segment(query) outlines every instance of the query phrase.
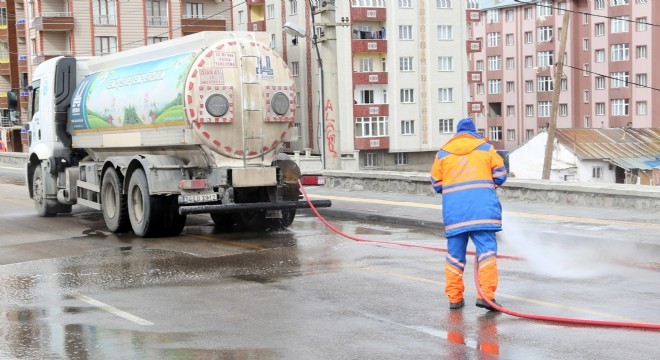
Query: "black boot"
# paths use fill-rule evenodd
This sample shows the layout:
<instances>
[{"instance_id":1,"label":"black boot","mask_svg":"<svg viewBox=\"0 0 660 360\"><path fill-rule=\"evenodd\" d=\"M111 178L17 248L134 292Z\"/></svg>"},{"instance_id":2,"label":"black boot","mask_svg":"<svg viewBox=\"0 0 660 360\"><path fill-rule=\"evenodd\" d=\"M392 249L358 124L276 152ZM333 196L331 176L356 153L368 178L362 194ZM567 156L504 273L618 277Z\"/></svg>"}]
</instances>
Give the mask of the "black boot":
<instances>
[{"instance_id":1,"label":"black boot","mask_svg":"<svg viewBox=\"0 0 660 360\"><path fill-rule=\"evenodd\" d=\"M477 299L476 304L476 306L482 308L486 309L490 311L498 311L498 310L491 306L483 299ZM491 302L492 302L498 306L502 306L494 299L492 299Z\"/></svg>"},{"instance_id":2,"label":"black boot","mask_svg":"<svg viewBox=\"0 0 660 360\"><path fill-rule=\"evenodd\" d=\"M460 301L455 303L451 303L449 304L449 308L453 310L456 309L460 309L464 307L464 300L462 300Z\"/></svg>"}]
</instances>

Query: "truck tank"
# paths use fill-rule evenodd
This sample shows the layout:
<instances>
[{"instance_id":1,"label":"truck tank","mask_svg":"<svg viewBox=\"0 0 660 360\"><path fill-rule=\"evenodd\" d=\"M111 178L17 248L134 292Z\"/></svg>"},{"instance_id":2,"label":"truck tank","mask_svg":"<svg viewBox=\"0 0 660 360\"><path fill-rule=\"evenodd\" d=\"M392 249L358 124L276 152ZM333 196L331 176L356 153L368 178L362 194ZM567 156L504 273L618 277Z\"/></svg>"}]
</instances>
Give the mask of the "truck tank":
<instances>
[{"instance_id":1,"label":"truck tank","mask_svg":"<svg viewBox=\"0 0 660 360\"><path fill-rule=\"evenodd\" d=\"M138 49L90 60L87 65L90 72L81 80L74 93L70 111L70 130L74 148L84 148L95 160L135 152L136 147L162 148L162 153L173 153L186 157L186 149L203 147L205 151L213 156L218 166L242 166L258 164L270 165L273 158L291 131L295 118L295 86L289 69L281 57L263 44L264 34L238 33L206 33L169 41L166 47L150 46L150 52Z\"/></svg>"}]
</instances>

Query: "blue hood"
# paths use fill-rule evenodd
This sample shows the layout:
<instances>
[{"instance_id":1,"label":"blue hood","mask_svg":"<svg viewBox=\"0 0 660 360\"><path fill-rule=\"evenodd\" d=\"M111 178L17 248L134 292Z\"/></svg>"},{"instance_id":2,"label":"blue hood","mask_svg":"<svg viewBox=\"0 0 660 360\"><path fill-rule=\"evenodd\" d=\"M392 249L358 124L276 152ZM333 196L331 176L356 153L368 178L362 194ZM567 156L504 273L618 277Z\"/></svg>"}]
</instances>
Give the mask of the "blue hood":
<instances>
[{"instance_id":1,"label":"blue hood","mask_svg":"<svg viewBox=\"0 0 660 360\"><path fill-rule=\"evenodd\" d=\"M457 128L457 134L468 134L480 139L484 137L480 135L476 132L476 128L472 119L470 118L464 118L459 121Z\"/></svg>"}]
</instances>

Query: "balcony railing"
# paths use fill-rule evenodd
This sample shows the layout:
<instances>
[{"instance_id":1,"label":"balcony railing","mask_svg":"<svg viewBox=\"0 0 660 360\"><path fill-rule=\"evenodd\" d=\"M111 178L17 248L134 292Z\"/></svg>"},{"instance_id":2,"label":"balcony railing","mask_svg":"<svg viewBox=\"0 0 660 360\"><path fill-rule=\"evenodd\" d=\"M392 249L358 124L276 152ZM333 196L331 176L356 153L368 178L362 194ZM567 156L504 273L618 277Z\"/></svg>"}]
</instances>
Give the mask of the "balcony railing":
<instances>
[{"instance_id":1,"label":"balcony railing","mask_svg":"<svg viewBox=\"0 0 660 360\"><path fill-rule=\"evenodd\" d=\"M353 72L353 81L354 85L381 85L388 84L388 72Z\"/></svg>"},{"instance_id":2,"label":"balcony railing","mask_svg":"<svg viewBox=\"0 0 660 360\"><path fill-rule=\"evenodd\" d=\"M226 21L224 20L224 16L219 16L205 17L202 15L186 15L181 21L182 28L182 32L187 33L194 33L204 31L226 31Z\"/></svg>"},{"instance_id":3,"label":"balcony railing","mask_svg":"<svg viewBox=\"0 0 660 360\"><path fill-rule=\"evenodd\" d=\"M116 26L116 16L112 15L97 15L95 16L94 17L94 25L107 26Z\"/></svg>"},{"instance_id":4,"label":"balcony railing","mask_svg":"<svg viewBox=\"0 0 660 360\"><path fill-rule=\"evenodd\" d=\"M5 116L1 116L0 119L0 127L6 128L7 127L13 127L14 125L10 119L10 118Z\"/></svg>"},{"instance_id":5,"label":"balcony railing","mask_svg":"<svg viewBox=\"0 0 660 360\"><path fill-rule=\"evenodd\" d=\"M148 26L155 27L167 27L168 25L168 21L167 16L148 16L147 19Z\"/></svg>"},{"instance_id":6,"label":"balcony railing","mask_svg":"<svg viewBox=\"0 0 660 360\"><path fill-rule=\"evenodd\" d=\"M39 15L33 19L31 23L33 28L38 31L69 31L73 30L74 26L74 20L72 15L68 12L44 12Z\"/></svg>"}]
</instances>

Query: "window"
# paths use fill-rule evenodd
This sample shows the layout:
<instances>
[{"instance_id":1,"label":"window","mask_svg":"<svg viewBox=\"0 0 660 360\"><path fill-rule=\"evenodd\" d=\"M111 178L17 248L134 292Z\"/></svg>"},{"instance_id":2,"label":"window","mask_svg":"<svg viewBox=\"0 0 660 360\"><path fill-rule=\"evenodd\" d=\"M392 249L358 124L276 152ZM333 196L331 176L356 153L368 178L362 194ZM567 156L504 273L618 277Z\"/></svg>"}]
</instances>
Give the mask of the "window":
<instances>
[{"instance_id":1,"label":"window","mask_svg":"<svg viewBox=\"0 0 660 360\"><path fill-rule=\"evenodd\" d=\"M478 84L477 84L476 88L477 94L482 95L484 94L484 84L482 83Z\"/></svg>"},{"instance_id":2,"label":"window","mask_svg":"<svg viewBox=\"0 0 660 360\"><path fill-rule=\"evenodd\" d=\"M610 6L618 6L625 5L629 4L629 0L610 0Z\"/></svg>"},{"instance_id":3,"label":"window","mask_svg":"<svg viewBox=\"0 0 660 360\"><path fill-rule=\"evenodd\" d=\"M489 127L489 139L492 141L498 141L502 140L502 127L500 126L493 126Z\"/></svg>"},{"instance_id":4,"label":"window","mask_svg":"<svg viewBox=\"0 0 660 360\"><path fill-rule=\"evenodd\" d=\"M583 95L583 102L585 103L589 103L590 101L590 91L588 90L584 90Z\"/></svg>"},{"instance_id":5,"label":"window","mask_svg":"<svg viewBox=\"0 0 660 360\"><path fill-rule=\"evenodd\" d=\"M527 93L529 93L533 92L533 81L531 80L526 80L525 83L525 88Z\"/></svg>"},{"instance_id":6,"label":"window","mask_svg":"<svg viewBox=\"0 0 660 360\"><path fill-rule=\"evenodd\" d=\"M595 26L595 36L604 36L605 34L605 28L604 23L596 23Z\"/></svg>"},{"instance_id":7,"label":"window","mask_svg":"<svg viewBox=\"0 0 660 360\"><path fill-rule=\"evenodd\" d=\"M452 133L454 132L454 128L453 119L439 119L439 132L442 133Z\"/></svg>"},{"instance_id":8,"label":"window","mask_svg":"<svg viewBox=\"0 0 660 360\"><path fill-rule=\"evenodd\" d=\"M509 117L511 117L515 116L515 106L511 105L507 105L507 109L506 109L508 118Z\"/></svg>"},{"instance_id":9,"label":"window","mask_svg":"<svg viewBox=\"0 0 660 360\"><path fill-rule=\"evenodd\" d=\"M610 74L611 78L611 88L627 88L629 83L629 72L614 72Z\"/></svg>"},{"instance_id":10,"label":"window","mask_svg":"<svg viewBox=\"0 0 660 360\"><path fill-rule=\"evenodd\" d=\"M95 55L103 55L117 52L117 38L110 36L94 36L95 44Z\"/></svg>"},{"instance_id":11,"label":"window","mask_svg":"<svg viewBox=\"0 0 660 360\"><path fill-rule=\"evenodd\" d=\"M414 120L402 120L401 123L401 135L413 135L415 134L414 125Z\"/></svg>"},{"instance_id":12,"label":"window","mask_svg":"<svg viewBox=\"0 0 660 360\"><path fill-rule=\"evenodd\" d=\"M399 8L412 8L412 0L399 0Z\"/></svg>"},{"instance_id":13,"label":"window","mask_svg":"<svg viewBox=\"0 0 660 360\"><path fill-rule=\"evenodd\" d=\"M583 39L583 49L584 51L588 51L589 49L589 39Z\"/></svg>"},{"instance_id":14,"label":"window","mask_svg":"<svg viewBox=\"0 0 660 360\"><path fill-rule=\"evenodd\" d=\"M636 81L637 87L646 87L647 85L647 75L645 74L637 74L636 77Z\"/></svg>"},{"instance_id":15,"label":"window","mask_svg":"<svg viewBox=\"0 0 660 360\"><path fill-rule=\"evenodd\" d=\"M379 116L372 117L356 117L356 124L355 137L373 137L388 136L388 122L387 117Z\"/></svg>"},{"instance_id":16,"label":"window","mask_svg":"<svg viewBox=\"0 0 660 360\"><path fill-rule=\"evenodd\" d=\"M542 101L538 102L538 117L549 117L550 115L551 106L551 102L549 101Z\"/></svg>"},{"instance_id":17,"label":"window","mask_svg":"<svg viewBox=\"0 0 660 360\"><path fill-rule=\"evenodd\" d=\"M612 105L611 116L627 116L629 113L629 99L613 99L612 101Z\"/></svg>"},{"instance_id":18,"label":"window","mask_svg":"<svg viewBox=\"0 0 660 360\"><path fill-rule=\"evenodd\" d=\"M484 62L483 60L479 60L477 61L475 66L477 71L483 71L484 69Z\"/></svg>"},{"instance_id":19,"label":"window","mask_svg":"<svg viewBox=\"0 0 660 360\"><path fill-rule=\"evenodd\" d=\"M444 103L452 102L454 101L453 96L453 88L439 88L438 91L439 102Z\"/></svg>"},{"instance_id":20,"label":"window","mask_svg":"<svg viewBox=\"0 0 660 360\"><path fill-rule=\"evenodd\" d=\"M565 117L568 116L568 104L559 104L559 116Z\"/></svg>"},{"instance_id":21,"label":"window","mask_svg":"<svg viewBox=\"0 0 660 360\"><path fill-rule=\"evenodd\" d=\"M525 20L529 20L533 18L533 11L531 7L526 7L524 11L524 18Z\"/></svg>"},{"instance_id":22,"label":"window","mask_svg":"<svg viewBox=\"0 0 660 360\"><path fill-rule=\"evenodd\" d=\"M599 166L593 166L592 169L592 178L597 179L602 179L602 176L603 168Z\"/></svg>"},{"instance_id":23,"label":"window","mask_svg":"<svg viewBox=\"0 0 660 360\"><path fill-rule=\"evenodd\" d=\"M510 141L515 141L515 130L513 129L508 129L507 132L507 140Z\"/></svg>"},{"instance_id":24,"label":"window","mask_svg":"<svg viewBox=\"0 0 660 360\"><path fill-rule=\"evenodd\" d=\"M293 62L291 62L291 70L292 76L299 76L299 62L295 61Z\"/></svg>"},{"instance_id":25,"label":"window","mask_svg":"<svg viewBox=\"0 0 660 360\"><path fill-rule=\"evenodd\" d=\"M542 51L537 53L538 57L537 64L540 67L544 67L551 66L554 64L553 57L553 52L551 51Z\"/></svg>"},{"instance_id":26,"label":"window","mask_svg":"<svg viewBox=\"0 0 660 360\"><path fill-rule=\"evenodd\" d=\"M244 10L239 10L238 13L238 24L244 24L245 22L245 14Z\"/></svg>"},{"instance_id":27,"label":"window","mask_svg":"<svg viewBox=\"0 0 660 360\"><path fill-rule=\"evenodd\" d=\"M450 25L438 25L437 29L438 33L438 40L442 41L445 40L451 40L453 39L452 30L452 26Z\"/></svg>"},{"instance_id":28,"label":"window","mask_svg":"<svg viewBox=\"0 0 660 360\"><path fill-rule=\"evenodd\" d=\"M644 45L640 46L637 46L636 49L636 55L637 59L646 59L647 57L647 47Z\"/></svg>"},{"instance_id":29,"label":"window","mask_svg":"<svg viewBox=\"0 0 660 360\"><path fill-rule=\"evenodd\" d=\"M533 35L531 31L529 31L524 33L525 44L532 44L533 42Z\"/></svg>"},{"instance_id":30,"label":"window","mask_svg":"<svg viewBox=\"0 0 660 360\"><path fill-rule=\"evenodd\" d=\"M412 25L400 25L399 28L399 40L413 40L413 32Z\"/></svg>"},{"instance_id":31,"label":"window","mask_svg":"<svg viewBox=\"0 0 660 360\"><path fill-rule=\"evenodd\" d=\"M589 128L591 127L591 123L590 118L589 116L585 116L584 119L584 126L585 128Z\"/></svg>"},{"instance_id":32,"label":"window","mask_svg":"<svg viewBox=\"0 0 660 360\"><path fill-rule=\"evenodd\" d=\"M401 89L400 92L400 102L403 103L414 103L414 89Z\"/></svg>"},{"instance_id":33,"label":"window","mask_svg":"<svg viewBox=\"0 0 660 360\"><path fill-rule=\"evenodd\" d=\"M545 26L537 28L537 41L540 42L547 42L552 40L553 34L553 27L551 26Z\"/></svg>"},{"instance_id":34,"label":"window","mask_svg":"<svg viewBox=\"0 0 660 360\"><path fill-rule=\"evenodd\" d=\"M147 40L147 44L153 44L162 42L168 40L168 37L148 37Z\"/></svg>"},{"instance_id":35,"label":"window","mask_svg":"<svg viewBox=\"0 0 660 360\"><path fill-rule=\"evenodd\" d=\"M492 23L499 23L500 19L500 9L490 9L492 10L487 10L486 16L487 14L487 20L489 24Z\"/></svg>"},{"instance_id":36,"label":"window","mask_svg":"<svg viewBox=\"0 0 660 360\"><path fill-rule=\"evenodd\" d=\"M414 71L413 64L413 57L400 57L400 71Z\"/></svg>"},{"instance_id":37,"label":"window","mask_svg":"<svg viewBox=\"0 0 660 360\"><path fill-rule=\"evenodd\" d=\"M451 8L452 6L452 1L450 0L437 0L437 7L440 8Z\"/></svg>"},{"instance_id":38,"label":"window","mask_svg":"<svg viewBox=\"0 0 660 360\"><path fill-rule=\"evenodd\" d=\"M641 101L636 103L636 111L637 115L647 115L647 102L645 101Z\"/></svg>"},{"instance_id":39,"label":"window","mask_svg":"<svg viewBox=\"0 0 660 360\"><path fill-rule=\"evenodd\" d=\"M407 165L408 163L408 154L406 153L396 153L395 156L395 165Z\"/></svg>"},{"instance_id":40,"label":"window","mask_svg":"<svg viewBox=\"0 0 660 360\"><path fill-rule=\"evenodd\" d=\"M299 108L300 108L301 104L301 92L296 92L296 107ZM298 124L297 124L298 126L300 125Z\"/></svg>"},{"instance_id":41,"label":"window","mask_svg":"<svg viewBox=\"0 0 660 360\"><path fill-rule=\"evenodd\" d=\"M184 17L191 19L204 19L203 3L192 2L190 3L186 3L186 16Z\"/></svg>"},{"instance_id":42,"label":"window","mask_svg":"<svg viewBox=\"0 0 660 360\"><path fill-rule=\"evenodd\" d=\"M147 22L148 26L157 27L165 27L168 25L167 6L167 0L147 0L146 2Z\"/></svg>"},{"instance_id":43,"label":"window","mask_svg":"<svg viewBox=\"0 0 660 360\"><path fill-rule=\"evenodd\" d=\"M514 44L514 35L512 34L507 34L506 37L506 45L509 46L513 46Z\"/></svg>"},{"instance_id":44,"label":"window","mask_svg":"<svg viewBox=\"0 0 660 360\"><path fill-rule=\"evenodd\" d=\"M515 83L512 81L508 81L507 84L507 93L514 93L515 91Z\"/></svg>"},{"instance_id":45,"label":"window","mask_svg":"<svg viewBox=\"0 0 660 360\"><path fill-rule=\"evenodd\" d=\"M275 15L275 5L273 4L271 4L267 6L267 19L274 19Z\"/></svg>"},{"instance_id":46,"label":"window","mask_svg":"<svg viewBox=\"0 0 660 360\"><path fill-rule=\"evenodd\" d=\"M647 18L645 17L641 17L636 19L636 25L637 23L636 30L639 31L646 31L647 27Z\"/></svg>"},{"instance_id":47,"label":"window","mask_svg":"<svg viewBox=\"0 0 660 360\"><path fill-rule=\"evenodd\" d=\"M601 103L603 102L599 103L596 103L595 106L595 114L598 116L604 116L605 114L605 103Z\"/></svg>"},{"instance_id":48,"label":"window","mask_svg":"<svg viewBox=\"0 0 660 360\"><path fill-rule=\"evenodd\" d=\"M467 0L467 3L466 8L469 9L479 9L479 1L477 0Z\"/></svg>"},{"instance_id":49,"label":"window","mask_svg":"<svg viewBox=\"0 0 660 360\"><path fill-rule=\"evenodd\" d=\"M554 87L554 83L552 78L549 76L540 76L538 77L537 78L537 91L542 92L553 91Z\"/></svg>"},{"instance_id":50,"label":"window","mask_svg":"<svg viewBox=\"0 0 660 360\"><path fill-rule=\"evenodd\" d=\"M532 129L527 129L526 132L526 139L528 140L534 137L534 130Z\"/></svg>"},{"instance_id":51,"label":"window","mask_svg":"<svg viewBox=\"0 0 660 360\"><path fill-rule=\"evenodd\" d=\"M526 116L528 117L532 117L534 116L533 105L526 105Z\"/></svg>"},{"instance_id":52,"label":"window","mask_svg":"<svg viewBox=\"0 0 660 360\"><path fill-rule=\"evenodd\" d=\"M276 40L276 36L275 34L271 34L270 37L270 48L272 49L276 48L277 44Z\"/></svg>"},{"instance_id":53,"label":"window","mask_svg":"<svg viewBox=\"0 0 660 360\"><path fill-rule=\"evenodd\" d=\"M500 40L501 36L499 32L493 32L487 34L488 47L495 47L500 46Z\"/></svg>"},{"instance_id":54,"label":"window","mask_svg":"<svg viewBox=\"0 0 660 360\"><path fill-rule=\"evenodd\" d=\"M289 0L290 10L289 15L296 15L297 13L297 0Z\"/></svg>"},{"instance_id":55,"label":"window","mask_svg":"<svg viewBox=\"0 0 660 360\"><path fill-rule=\"evenodd\" d=\"M543 17L552 16L553 11L553 5L551 1L541 1L536 5L537 9L537 16L539 17Z\"/></svg>"},{"instance_id":56,"label":"window","mask_svg":"<svg viewBox=\"0 0 660 360\"><path fill-rule=\"evenodd\" d=\"M364 166L367 167L373 167L378 165L377 160L377 154L372 152L367 152L369 153L365 153L365 161Z\"/></svg>"},{"instance_id":57,"label":"window","mask_svg":"<svg viewBox=\"0 0 660 360\"><path fill-rule=\"evenodd\" d=\"M94 0L93 2L94 24L97 25L116 25L116 0Z\"/></svg>"},{"instance_id":58,"label":"window","mask_svg":"<svg viewBox=\"0 0 660 360\"><path fill-rule=\"evenodd\" d=\"M611 33L621 33L628 32L629 30L629 17L627 16L619 16L610 20L610 25Z\"/></svg>"},{"instance_id":59,"label":"window","mask_svg":"<svg viewBox=\"0 0 660 360\"><path fill-rule=\"evenodd\" d=\"M625 43L627 44L615 44L611 45L611 61L625 61L629 60L629 44Z\"/></svg>"},{"instance_id":60,"label":"window","mask_svg":"<svg viewBox=\"0 0 660 360\"><path fill-rule=\"evenodd\" d=\"M507 10L506 13L506 21L509 22L513 22L514 20L514 14L513 10Z\"/></svg>"},{"instance_id":61,"label":"window","mask_svg":"<svg viewBox=\"0 0 660 360\"><path fill-rule=\"evenodd\" d=\"M528 68L532 68L533 66L533 56L525 56L525 67Z\"/></svg>"},{"instance_id":62,"label":"window","mask_svg":"<svg viewBox=\"0 0 660 360\"><path fill-rule=\"evenodd\" d=\"M605 60L605 50L603 49L599 49L595 51L595 62L600 63L604 62Z\"/></svg>"},{"instance_id":63,"label":"window","mask_svg":"<svg viewBox=\"0 0 660 360\"><path fill-rule=\"evenodd\" d=\"M583 64L583 76L589 76L590 74L590 68L589 64Z\"/></svg>"},{"instance_id":64,"label":"window","mask_svg":"<svg viewBox=\"0 0 660 360\"><path fill-rule=\"evenodd\" d=\"M502 92L502 83L501 79L490 79L492 80L488 80L488 84L489 88L488 93L491 94L498 94Z\"/></svg>"},{"instance_id":65,"label":"window","mask_svg":"<svg viewBox=\"0 0 660 360\"><path fill-rule=\"evenodd\" d=\"M453 71L453 57L447 56L442 56L438 57L438 71Z\"/></svg>"},{"instance_id":66,"label":"window","mask_svg":"<svg viewBox=\"0 0 660 360\"><path fill-rule=\"evenodd\" d=\"M560 81L560 90L563 91L567 91L567 79L563 78Z\"/></svg>"},{"instance_id":67,"label":"window","mask_svg":"<svg viewBox=\"0 0 660 360\"><path fill-rule=\"evenodd\" d=\"M589 24L590 18L591 15L587 13L583 13L583 23L584 25L588 25Z\"/></svg>"},{"instance_id":68,"label":"window","mask_svg":"<svg viewBox=\"0 0 660 360\"><path fill-rule=\"evenodd\" d=\"M605 89L605 77L603 76L596 76L595 79L595 87L598 91L599 90Z\"/></svg>"},{"instance_id":69,"label":"window","mask_svg":"<svg viewBox=\"0 0 660 360\"><path fill-rule=\"evenodd\" d=\"M595 0L594 3L594 8L595 10L599 10L604 9L604 6L605 0Z\"/></svg>"},{"instance_id":70,"label":"window","mask_svg":"<svg viewBox=\"0 0 660 360\"><path fill-rule=\"evenodd\" d=\"M507 70L511 70L515 68L515 64L514 59L513 57L506 59L506 68Z\"/></svg>"},{"instance_id":71,"label":"window","mask_svg":"<svg viewBox=\"0 0 660 360\"><path fill-rule=\"evenodd\" d=\"M0 26L6 26L8 25L7 20L7 8L5 7L0 7Z\"/></svg>"},{"instance_id":72,"label":"window","mask_svg":"<svg viewBox=\"0 0 660 360\"><path fill-rule=\"evenodd\" d=\"M361 104L370 104L374 103L374 91L372 90L361 90L360 92L360 96Z\"/></svg>"},{"instance_id":73,"label":"window","mask_svg":"<svg viewBox=\"0 0 660 360\"><path fill-rule=\"evenodd\" d=\"M488 70L501 70L501 56L489 56L488 59Z\"/></svg>"}]
</instances>

